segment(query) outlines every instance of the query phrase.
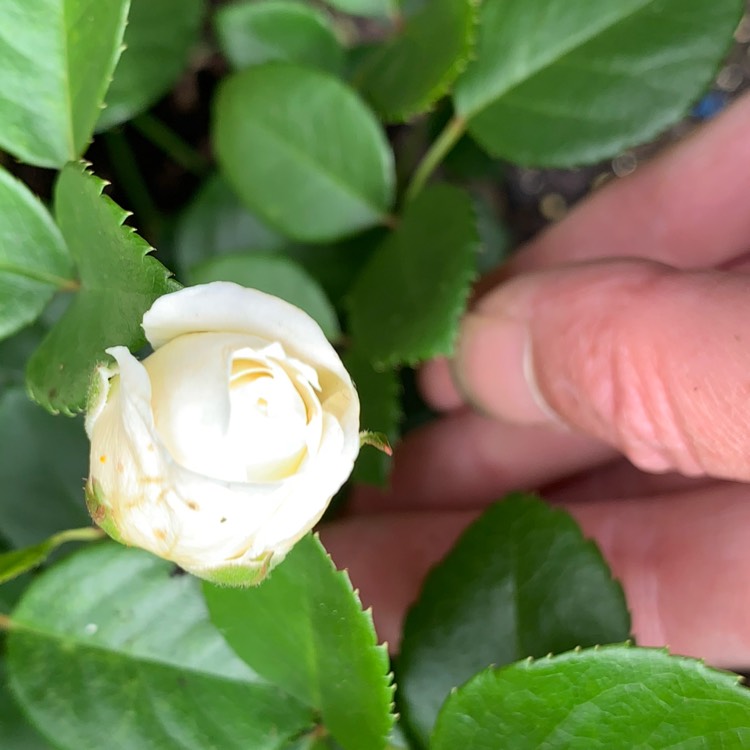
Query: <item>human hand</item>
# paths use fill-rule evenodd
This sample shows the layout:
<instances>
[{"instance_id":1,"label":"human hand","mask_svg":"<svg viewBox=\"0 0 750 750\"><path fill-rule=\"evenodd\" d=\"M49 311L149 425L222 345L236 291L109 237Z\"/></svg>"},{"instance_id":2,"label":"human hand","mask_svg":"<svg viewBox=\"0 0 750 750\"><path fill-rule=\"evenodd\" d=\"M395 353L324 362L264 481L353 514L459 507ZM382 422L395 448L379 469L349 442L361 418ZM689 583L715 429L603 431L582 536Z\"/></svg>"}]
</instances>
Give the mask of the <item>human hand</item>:
<instances>
[{"instance_id":1,"label":"human hand","mask_svg":"<svg viewBox=\"0 0 750 750\"><path fill-rule=\"evenodd\" d=\"M669 645L674 652L704 657L712 664L738 668L750 664L750 641L745 624L750 614L750 557L745 553L750 531L750 441L750 332L746 323L750 316L750 212L745 203L750 192L750 97L745 97L701 131L637 172L600 190L566 218L521 250L501 272L504 283L485 294L465 318L453 367L459 391L445 361L432 363L420 374L425 398L445 416L408 436L397 449L390 491L359 488L353 502L354 515L323 530L324 541L339 565L347 567L366 604L372 604L380 636L396 644L403 616L428 569L441 558L480 509L511 490L532 488L571 511L588 535L596 539L626 591L639 645Z\"/></svg>"}]
</instances>

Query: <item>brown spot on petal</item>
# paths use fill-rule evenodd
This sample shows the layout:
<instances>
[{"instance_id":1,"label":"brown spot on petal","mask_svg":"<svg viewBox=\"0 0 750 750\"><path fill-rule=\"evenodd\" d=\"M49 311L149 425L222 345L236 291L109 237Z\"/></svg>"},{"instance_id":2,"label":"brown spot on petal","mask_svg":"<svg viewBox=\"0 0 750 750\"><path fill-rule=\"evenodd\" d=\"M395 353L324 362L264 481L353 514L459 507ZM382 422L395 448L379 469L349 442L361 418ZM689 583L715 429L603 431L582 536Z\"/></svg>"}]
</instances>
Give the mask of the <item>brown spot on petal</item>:
<instances>
[{"instance_id":1,"label":"brown spot on petal","mask_svg":"<svg viewBox=\"0 0 750 750\"><path fill-rule=\"evenodd\" d=\"M105 520L106 516L106 510L103 505L91 503L89 506L90 514L92 516L92 520L99 526Z\"/></svg>"},{"instance_id":2,"label":"brown spot on petal","mask_svg":"<svg viewBox=\"0 0 750 750\"><path fill-rule=\"evenodd\" d=\"M154 537L161 541L166 541L167 537L167 533L165 530L161 529L154 529Z\"/></svg>"},{"instance_id":3,"label":"brown spot on petal","mask_svg":"<svg viewBox=\"0 0 750 750\"><path fill-rule=\"evenodd\" d=\"M99 499L93 478L89 478L85 487L85 498L88 510L92 518L98 526L106 518L106 509Z\"/></svg>"},{"instance_id":4,"label":"brown spot on petal","mask_svg":"<svg viewBox=\"0 0 750 750\"><path fill-rule=\"evenodd\" d=\"M199 507L197 503L191 500L190 500L186 503L188 507L188 508L194 511L198 511Z\"/></svg>"}]
</instances>

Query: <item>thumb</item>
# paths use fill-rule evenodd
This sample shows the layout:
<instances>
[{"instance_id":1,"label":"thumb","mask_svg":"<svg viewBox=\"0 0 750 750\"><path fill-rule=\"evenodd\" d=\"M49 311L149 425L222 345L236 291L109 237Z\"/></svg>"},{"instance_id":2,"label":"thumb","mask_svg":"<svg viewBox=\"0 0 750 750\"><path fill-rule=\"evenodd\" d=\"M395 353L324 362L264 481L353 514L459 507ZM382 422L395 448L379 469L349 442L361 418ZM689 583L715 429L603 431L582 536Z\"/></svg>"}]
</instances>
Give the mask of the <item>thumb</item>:
<instances>
[{"instance_id":1,"label":"thumb","mask_svg":"<svg viewBox=\"0 0 750 750\"><path fill-rule=\"evenodd\" d=\"M736 272L680 271L648 261L604 261L520 276L485 296L463 324L455 362L455 376L468 399L493 416L517 424L562 423L611 443L644 471L678 470L684 474L750 480L750 330L750 277Z\"/></svg>"}]
</instances>

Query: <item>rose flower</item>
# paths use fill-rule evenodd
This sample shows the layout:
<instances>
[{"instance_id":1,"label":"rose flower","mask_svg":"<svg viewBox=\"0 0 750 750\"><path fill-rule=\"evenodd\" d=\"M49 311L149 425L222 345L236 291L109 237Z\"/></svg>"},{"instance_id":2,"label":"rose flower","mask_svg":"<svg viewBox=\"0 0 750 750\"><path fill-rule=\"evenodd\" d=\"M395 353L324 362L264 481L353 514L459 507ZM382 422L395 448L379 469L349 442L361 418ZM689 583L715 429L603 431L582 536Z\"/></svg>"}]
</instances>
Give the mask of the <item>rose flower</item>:
<instances>
[{"instance_id":1,"label":"rose flower","mask_svg":"<svg viewBox=\"0 0 750 750\"><path fill-rule=\"evenodd\" d=\"M96 369L85 426L91 442L90 473L86 489L88 507L95 522L116 540L148 550L207 580L226 585L251 585L258 582L320 518L335 493L348 478L359 450L359 400L347 370L317 324L305 312L275 297L224 281L186 288L158 299L143 317L143 329L155 352L140 362L123 346L107 349L117 366Z\"/></svg>"}]
</instances>

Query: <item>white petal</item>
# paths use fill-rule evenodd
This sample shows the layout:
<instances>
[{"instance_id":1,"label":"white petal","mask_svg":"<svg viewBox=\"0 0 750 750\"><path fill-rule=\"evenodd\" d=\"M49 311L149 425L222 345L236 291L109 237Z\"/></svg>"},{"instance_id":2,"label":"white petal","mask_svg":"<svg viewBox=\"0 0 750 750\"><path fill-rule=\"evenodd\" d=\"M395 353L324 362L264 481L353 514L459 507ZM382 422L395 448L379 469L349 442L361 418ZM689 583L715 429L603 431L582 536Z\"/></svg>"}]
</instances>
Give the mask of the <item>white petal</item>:
<instances>
[{"instance_id":1,"label":"white petal","mask_svg":"<svg viewBox=\"0 0 750 750\"><path fill-rule=\"evenodd\" d=\"M176 522L176 542L170 558L185 568L216 567L246 555L250 558L258 557L268 550L257 544L257 533L285 502L291 489L288 482L251 484L217 482L174 465L170 477L171 491L166 498Z\"/></svg>"},{"instance_id":2,"label":"white petal","mask_svg":"<svg viewBox=\"0 0 750 750\"><path fill-rule=\"evenodd\" d=\"M242 467L233 467L222 450L230 419L229 376L232 354L236 348L253 342L242 335L196 334L178 338L150 355L143 363L151 383L154 420L156 428L165 446L174 460L196 472L223 479L242 478Z\"/></svg>"},{"instance_id":3,"label":"white petal","mask_svg":"<svg viewBox=\"0 0 750 750\"><path fill-rule=\"evenodd\" d=\"M288 495L285 501L257 532L255 543L257 548L272 549L290 546L314 526L323 514L331 499L349 477L357 452L350 448L345 437L336 420L326 413L323 428L323 442L315 460L310 462L308 470L297 475L291 480Z\"/></svg>"},{"instance_id":4,"label":"white petal","mask_svg":"<svg viewBox=\"0 0 750 750\"><path fill-rule=\"evenodd\" d=\"M185 288L158 298L143 318L143 328L149 342L157 349L176 337L187 333L204 332L244 333L254 335L271 342L281 342L287 355L298 359L313 367L320 374L320 368L327 370L345 382L350 383L350 379L338 356L315 321L300 309L276 297L229 282L212 282L212 283Z\"/></svg>"},{"instance_id":5,"label":"white petal","mask_svg":"<svg viewBox=\"0 0 750 750\"><path fill-rule=\"evenodd\" d=\"M286 478L298 470L308 451L308 408L301 392L301 385L291 379L283 367L271 358L262 358L249 348L235 352L232 364L233 375L230 384L231 416L225 442L227 452L235 455L235 462L245 467L245 481L273 481ZM315 398L316 406L320 409L319 402Z\"/></svg>"},{"instance_id":6,"label":"white petal","mask_svg":"<svg viewBox=\"0 0 750 750\"><path fill-rule=\"evenodd\" d=\"M286 498L289 488L282 483L253 484L224 482L200 475L180 466L173 460L156 431L150 408L151 388L145 368L122 346L108 351L118 361L120 376L113 381L107 405L94 425L92 436L91 473L124 541L151 551L184 567L202 567L219 565L254 548L254 535Z\"/></svg>"},{"instance_id":7,"label":"white petal","mask_svg":"<svg viewBox=\"0 0 750 750\"><path fill-rule=\"evenodd\" d=\"M309 385L293 370L294 380L287 372L283 349L279 343L269 348L253 336L234 334L203 333L182 336L167 343L143 362L151 381L153 411L156 429L173 460L194 472L223 481L275 481L291 474L298 468L310 448L317 450L320 432L316 421L309 427L307 421ZM314 403L309 404L309 411L320 412L320 401L314 396ZM280 361L263 355L271 351Z\"/></svg>"},{"instance_id":8,"label":"white petal","mask_svg":"<svg viewBox=\"0 0 750 750\"><path fill-rule=\"evenodd\" d=\"M164 547L159 538L168 533L172 525L169 508L159 501L165 490L168 472L163 459L163 450L155 430L150 409L150 386L147 374L142 366L124 346L106 350L117 360L119 375L111 381L107 403L91 426L90 474L92 482L96 484L103 503L109 510L113 520L127 542L164 555ZM149 517L143 530L133 523L133 519L144 513Z\"/></svg>"}]
</instances>

